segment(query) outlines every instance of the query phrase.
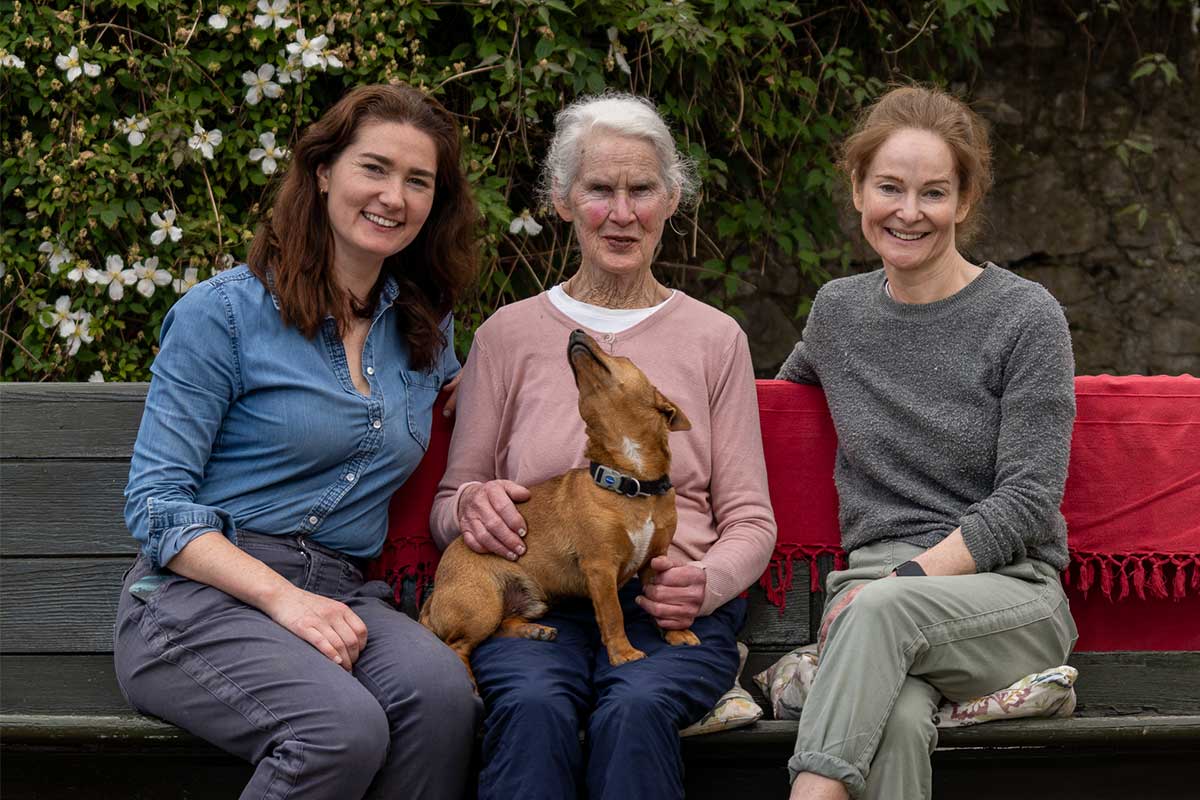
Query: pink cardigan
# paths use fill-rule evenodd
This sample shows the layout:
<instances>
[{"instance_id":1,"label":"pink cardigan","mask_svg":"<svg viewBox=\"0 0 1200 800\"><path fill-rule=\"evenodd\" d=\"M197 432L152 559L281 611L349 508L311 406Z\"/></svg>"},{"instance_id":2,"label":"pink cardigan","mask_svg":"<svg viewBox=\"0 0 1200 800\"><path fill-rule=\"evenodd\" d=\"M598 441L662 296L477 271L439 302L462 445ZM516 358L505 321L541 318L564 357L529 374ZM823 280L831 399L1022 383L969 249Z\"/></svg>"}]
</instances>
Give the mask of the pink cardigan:
<instances>
[{"instance_id":1,"label":"pink cardigan","mask_svg":"<svg viewBox=\"0 0 1200 800\"><path fill-rule=\"evenodd\" d=\"M745 590L762 575L775 545L776 527L769 500L753 372L746 337L731 317L677 291L661 310L626 331L614 334L589 333L610 353L631 358L664 395L680 406L693 425L691 431L671 433L672 465L670 477L677 491L678 524L670 552L673 557L697 564L706 570L707 588L701 614L707 614ZM456 514L459 491L469 482L505 478L528 486L587 463L583 456L584 426L577 409L577 393L566 357L568 335L580 326L552 305L545 293L500 309L478 329L462 377L447 470L440 483L429 521L434 539L443 550L459 533Z\"/></svg>"}]
</instances>

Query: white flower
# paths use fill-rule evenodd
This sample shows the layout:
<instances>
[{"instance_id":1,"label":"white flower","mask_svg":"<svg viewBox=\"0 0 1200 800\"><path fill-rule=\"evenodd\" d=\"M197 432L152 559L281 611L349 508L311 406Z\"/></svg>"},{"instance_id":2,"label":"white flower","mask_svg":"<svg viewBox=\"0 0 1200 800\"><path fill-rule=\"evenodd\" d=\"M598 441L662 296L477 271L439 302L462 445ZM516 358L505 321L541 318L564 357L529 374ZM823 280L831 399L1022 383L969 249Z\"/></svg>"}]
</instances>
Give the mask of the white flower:
<instances>
[{"instance_id":1,"label":"white flower","mask_svg":"<svg viewBox=\"0 0 1200 800\"><path fill-rule=\"evenodd\" d=\"M172 277L169 271L158 269L159 258L151 257L144 261L134 262L133 269L137 279L137 284L136 288L139 293L148 298L154 294L156 287L165 286L172 282Z\"/></svg>"},{"instance_id":2,"label":"white flower","mask_svg":"<svg viewBox=\"0 0 1200 800\"><path fill-rule=\"evenodd\" d=\"M264 96L274 99L280 96L283 92L281 86L271 80L275 72L275 67L270 64L263 64L258 68L257 73L248 71L242 74L242 80L248 87L245 100L251 105L257 105Z\"/></svg>"},{"instance_id":3,"label":"white flower","mask_svg":"<svg viewBox=\"0 0 1200 800\"><path fill-rule=\"evenodd\" d=\"M113 126L119 133L126 134L130 145L136 147L141 145L145 139L145 131L149 130L150 122L146 116L138 114L123 119L113 121Z\"/></svg>"},{"instance_id":4,"label":"white flower","mask_svg":"<svg viewBox=\"0 0 1200 800\"><path fill-rule=\"evenodd\" d=\"M66 295L62 295L57 300L51 312L49 305L42 303L42 310L39 319L40 324L45 328L60 326L64 322L71 320L71 311L70 313L71 299Z\"/></svg>"},{"instance_id":5,"label":"white flower","mask_svg":"<svg viewBox=\"0 0 1200 800\"><path fill-rule=\"evenodd\" d=\"M93 318L91 314L83 311L72 313L70 318L61 324L58 331L61 338L68 340L68 356L74 356L80 348L81 342L91 343L94 339L89 330L90 323Z\"/></svg>"},{"instance_id":6,"label":"white flower","mask_svg":"<svg viewBox=\"0 0 1200 800\"><path fill-rule=\"evenodd\" d=\"M254 16L254 25L261 29L267 29L273 26L280 31L292 25L293 21L283 16L288 9L289 4L288 0L258 0L257 8L261 13Z\"/></svg>"},{"instance_id":7,"label":"white flower","mask_svg":"<svg viewBox=\"0 0 1200 800\"><path fill-rule=\"evenodd\" d=\"M72 46L67 54L60 54L56 56L55 62L57 67L65 71L68 82L72 82L82 74L92 77L98 76L102 70L98 64L87 62L81 62L77 46Z\"/></svg>"},{"instance_id":8,"label":"white flower","mask_svg":"<svg viewBox=\"0 0 1200 800\"><path fill-rule=\"evenodd\" d=\"M198 269L194 267L189 267L185 269L183 278L177 278L172 281L172 285L177 294L183 294L198 283Z\"/></svg>"},{"instance_id":9,"label":"white flower","mask_svg":"<svg viewBox=\"0 0 1200 800\"><path fill-rule=\"evenodd\" d=\"M113 121L113 126L119 133L127 135L129 143L133 146L140 146L145 141L145 133L150 127L149 119L145 115L136 114L125 118Z\"/></svg>"},{"instance_id":10,"label":"white flower","mask_svg":"<svg viewBox=\"0 0 1200 800\"><path fill-rule=\"evenodd\" d=\"M329 63L329 57L322 52L328 43L327 36L323 33L309 40L306 36L303 28L298 28L295 35L297 41L287 44L286 48L289 54L298 56L303 67L310 69L319 66L323 71ZM334 58L337 63L333 66L340 66L341 62Z\"/></svg>"},{"instance_id":11,"label":"white flower","mask_svg":"<svg viewBox=\"0 0 1200 800\"><path fill-rule=\"evenodd\" d=\"M156 246L161 245L169 235L172 242L177 242L181 239L183 230L175 225L176 213L174 209L167 208L163 210L162 214L156 213L152 214L150 219L152 227L155 228L150 237L151 243Z\"/></svg>"},{"instance_id":12,"label":"white flower","mask_svg":"<svg viewBox=\"0 0 1200 800\"><path fill-rule=\"evenodd\" d=\"M0 49L0 66L9 68L22 70L25 69L25 62L16 55Z\"/></svg>"},{"instance_id":13,"label":"white flower","mask_svg":"<svg viewBox=\"0 0 1200 800\"><path fill-rule=\"evenodd\" d=\"M38 251L49 255L49 266L52 274L57 274L62 264L70 262L74 259L74 255L57 240L53 241L47 240L38 245Z\"/></svg>"},{"instance_id":14,"label":"white flower","mask_svg":"<svg viewBox=\"0 0 1200 800\"><path fill-rule=\"evenodd\" d=\"M533 236L539 234L544 227L534 220L529 210L525 208L521 214L512 220L509 227L509 233L515 234L524 230L526 235Z\"/></svg>"},{"instance_id":15,"label":"white flower","mask_svg":"<svg viewBox=\"0 0 1200 800\"><path fill-rule=\"evenodd\" d=\"M222 272L233 267L235 262L233 255L229 253L224 253L217 258L217 265L213 272L217 273Z\"/></svg>"},{"instance_id":16,"label":"white flower","mask_svg":"<svg viewBox=\"0 0 1200 800\"><path fill-rule=\"evenodd\" d=\"M67 272L66 277L72 282L76 283L87 277L89 283L95 282L91 275L96 271L85 262L77 260L72 262L72 268Z\"/></svg>"},{"instance_id":17,"label":"white flower","mask_svg":"<svg viewBox=\"0 0 1200 800\"><path fill-rule=\"evenodd\" d=\"M253 148L249 153L250 162L262 161L261 167L263 174L270 175L276 171L278 161L287 157L287 148L276 147L274 132L267 132L259 135L260 148Z\"/></svg>"},{"instance_id":18,"label":"white flower","mask_svg":"<svg viewBox=\"0 0 1200 800\"><path fill-rule=\"evenodd\" d=\"M125 286L134 284L137 279L134 269L125 269L122 257L116 254L107 256L105 271L91 270L88 278L89 282L108 287L108 295L115 303L123 299Z\"/></svg>"},{"instance_id":19,"label":"white flower","mask_svg":"<svg viewBox=\"0 0 1200 800\"><path fill-rule=\"evenodd\" d=\"M87 382L94 383L101 383L105 382L104 377L102 371L96 370L91 374L87 380Z\"/></svg>"},{"instance_id":20,"label":"white flower","mask_svg":"<svg viewBox=\"0 0 1200 800\"><path fill-rule=\"evenodd\" d=\"M228 24L228 19L224 14L218 13L214 13L208 19L209 26L216 30L224 30Z\"/></svg>"},{"instance_id":21,"label":"white flower","mask_svg":"<svg viewBox=\"0 0 1200 800\"><path fill-rule=\"evenodd\" d=\"M304 74L299 53L292 54L285 49L280 52L280 57L285 60L285 68L279 70L276 77L280 84L299 83L303 80Z\"/></svg>"},{"instance_id":22,"label":"white flower","mask_svg":"<svg viewBox=\"0 0 1200 800\"><path fill-rule=\"evenodd\" d=\"M197 120L194 124L194 135L188 139L188 144L190 148L201 152L204 157L211 160L214 156L214 148L220 144L223 138L220 129L214 129L207 132Z\"/></svg>"}]
</instances>

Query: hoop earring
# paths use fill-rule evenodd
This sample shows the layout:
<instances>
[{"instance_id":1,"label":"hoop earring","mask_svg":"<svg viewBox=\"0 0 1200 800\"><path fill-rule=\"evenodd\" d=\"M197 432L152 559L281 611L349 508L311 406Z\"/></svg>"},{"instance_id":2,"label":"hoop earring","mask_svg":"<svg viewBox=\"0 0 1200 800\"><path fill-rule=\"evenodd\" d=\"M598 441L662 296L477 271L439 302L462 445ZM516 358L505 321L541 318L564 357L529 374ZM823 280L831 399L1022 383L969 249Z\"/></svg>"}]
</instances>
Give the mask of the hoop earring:
<instances>
[{"instance_id":1,"label":"hoop earring","mask_svg":"<svg viewBox=\"0 0 1200 800\"><path fill-rule=\"evenodd\" d=\"M668 224L672 231L677 235L683 238L686 234L677 227L676 222L675 215L672 215L668 220Z\"/></svg>"}]
</instances>

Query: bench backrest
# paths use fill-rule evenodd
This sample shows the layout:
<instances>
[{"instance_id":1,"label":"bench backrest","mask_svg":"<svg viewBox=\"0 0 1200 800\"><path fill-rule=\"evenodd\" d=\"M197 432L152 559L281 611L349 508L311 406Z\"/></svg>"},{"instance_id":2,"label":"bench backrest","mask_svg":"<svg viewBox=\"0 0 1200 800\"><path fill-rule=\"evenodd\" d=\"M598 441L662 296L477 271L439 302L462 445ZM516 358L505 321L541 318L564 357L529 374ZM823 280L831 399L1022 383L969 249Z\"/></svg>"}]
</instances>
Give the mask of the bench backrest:
<instances>
[{"instance_id":1,"label":"bench backrest","mask_svg":"<svg viewBox=\"0 0 1200 800\"><path fill-rule=\"evenodd\" d=\"M65 687L111 677L111 635L122 575L138 548L123 524L123 490L147 388L146 384L0 384L0 675L57 674L47 692L63 692ZM1136 653L1081 655L1072 660L1092 679L1081 686L1081 708L1132 713L1149 708L1200 711L1200 697L1180 697L1178 687L1194 680L1197 653ZM797 561L784 615L755 586L751 591L751 615L743 636L755 652L748 671L761 667L782 652L811 640L812 620L819 620L822 596L811 592L807 562ZM1179 602L1152 599L1113 602L1093 591L1086 603L1097 603L1117 632L1117 642L1132 641L1154 615L1194 621L1200 608L1194 590ZM28 690L12 680L0 681L0 707L11 707L10 692ZM70 707L79 700L55 696L46 702ZM832 555L817 559L822 573L833 567ZM1147 668L1154 670L1155 685L1146 685ZM1135 644L1120 649L1144 650Z\"/></svg>"}]
</instances>

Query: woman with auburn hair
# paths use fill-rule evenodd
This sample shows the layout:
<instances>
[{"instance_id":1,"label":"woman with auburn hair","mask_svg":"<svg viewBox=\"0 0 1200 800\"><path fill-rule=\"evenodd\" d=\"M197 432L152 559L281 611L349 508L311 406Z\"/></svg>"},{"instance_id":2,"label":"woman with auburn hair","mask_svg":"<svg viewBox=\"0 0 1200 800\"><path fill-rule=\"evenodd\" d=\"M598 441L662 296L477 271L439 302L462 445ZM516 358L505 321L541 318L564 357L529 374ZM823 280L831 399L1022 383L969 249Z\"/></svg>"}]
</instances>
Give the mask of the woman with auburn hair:
<instances>
[{"instance_id":1,"label":"woman with auburn hair","mask_svg":"<svg viewBox=\"0 0 1200 800\"><path fill-rule=\"evenodd\" d=\"M971 228L992 178L986 126L965 104L942 91L906 86L889 92L867 111L844 146L842 161L866 240L882 260L882 269L832 281L819 290L802 336L778 377L823 386L839 439L835 469L843 547L848 553L848 568L828 575L824 618L819 630L820 666L804 707L790 768L793 800L931 797L930 755L938 742L933 717L942 696L958 702L989 693L1028 675L1066 662L1077 634L1058 575L1067 562L1065 522L1060 512L1074 416L1073 360L1067 323L1057 302L1044 288L991 263L973 264L958 251L964 228Z\"/></svg>"},{"instance_id":2,"label":"woman with auburn hair","mask_svg":"<svg viewBox=\"0 0 1200 800\"><path fill-rule=\"evenodd\" d=\"M124 580L115 634L115 666L122 690L135 709L166 719L257 765L241 797L335 798L384 797L459 798L464 787L479 706L461 661L431 633L390 606L391 589L381 582L364 583L363 566L384 544L389 496L416 468L428 443L434 399L458 371L449 312L475 276L474 207L459 161L458 126L437 102L408 86L356 87L302 134L275 200L251 247L249 263L193 287L167 314L126 489L126 521L142 552Z\"/></svg>"}]
</instances>

